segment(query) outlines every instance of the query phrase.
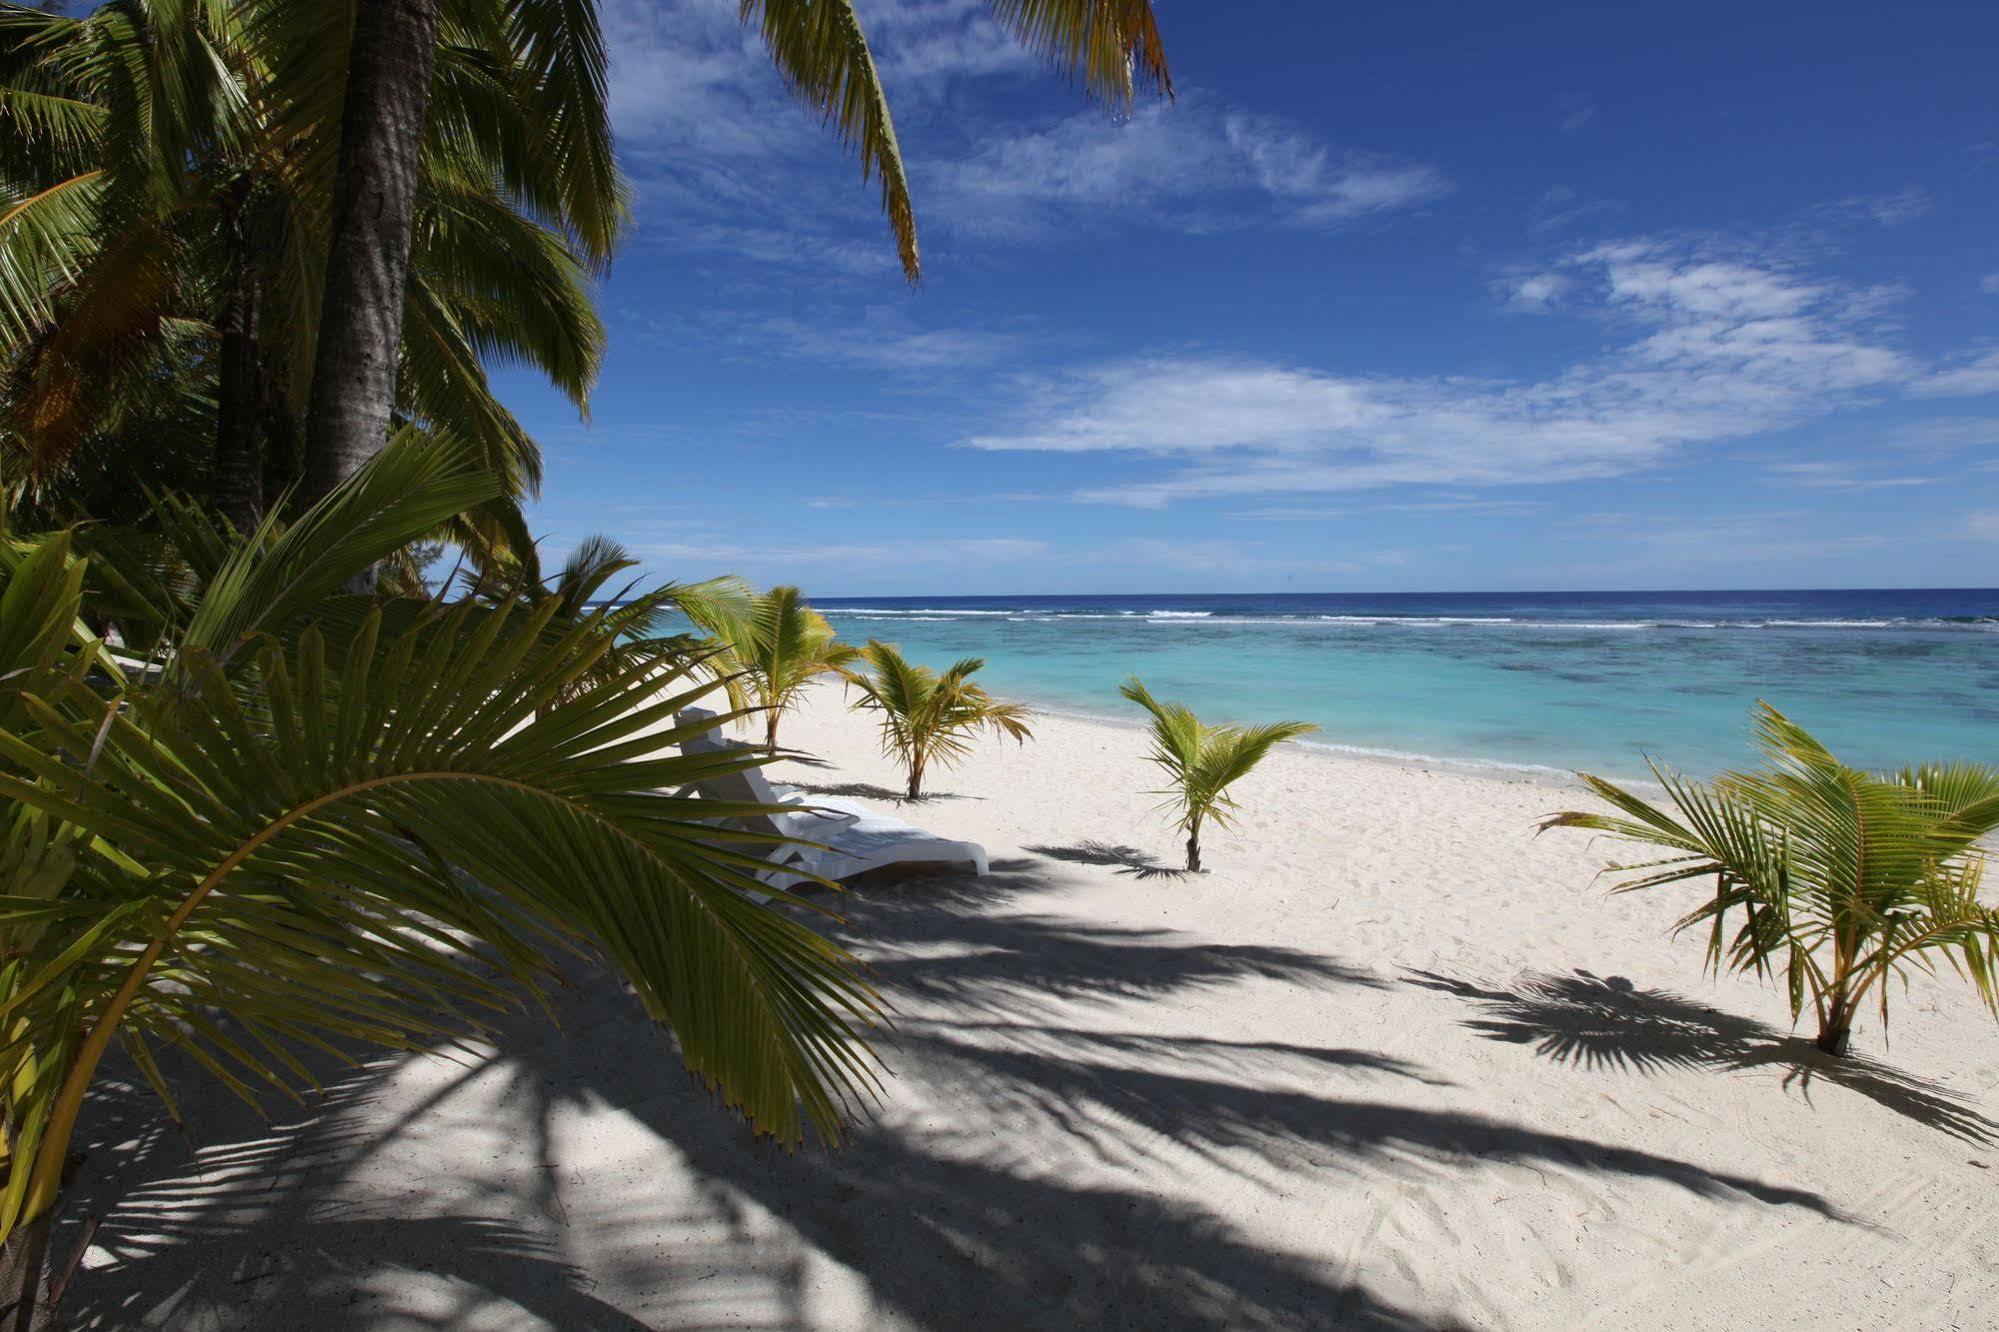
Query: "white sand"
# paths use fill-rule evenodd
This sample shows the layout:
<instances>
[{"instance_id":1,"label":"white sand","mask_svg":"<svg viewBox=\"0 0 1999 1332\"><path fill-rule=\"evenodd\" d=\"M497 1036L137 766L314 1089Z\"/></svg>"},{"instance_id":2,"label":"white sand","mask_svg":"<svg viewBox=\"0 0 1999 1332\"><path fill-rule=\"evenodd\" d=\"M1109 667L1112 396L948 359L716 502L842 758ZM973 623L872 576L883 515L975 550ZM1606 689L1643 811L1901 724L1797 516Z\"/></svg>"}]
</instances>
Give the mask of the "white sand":
<instances>
[{"instance_id":1,"label":"white sand","mask_svg":"<svg viewBox=\"0 0 1999 1332\"><path fill-rule=\"evenodd\" d=\"M1702 975L1700 940L1666 933L1686 898L1608 896L1591 878L1609 852L1578 834L1532 835L1535 819L1580 797L1556 788L1287 749L1244 784L1240 830L1208 838L1209 874L1188 879L1140 869L1178 856L1136 730L1050 718L1026 749L990 744L905 817L989 847L992 875L867 885L843 899L851 935L899 1011L885 1104L850 1149L786 1156L758 1146L688 1085L667 1048L611 987L596 983L565 1009L560 1033L527 1022L490 1058L386 1060L336 1089L319 1117L266 1131L204 1097L199 1168L132 1103L98 1137L127 1144L125 1176L90 1185L109 1213L65 1307L101 1325L846 1328L1308 1326L1991 1328L1999 1314L1999 1147L1949 1132L1989 1133L1999 1110L1999 1029L1965 990L1937 981L1897 996L1891 1049L1869 1019L1844 1070L1811 1058L1774 989ZM823 786L900 785L862 720L820 700L784 736L832 765L778 775Z\"/></svg>"}]
</instances>

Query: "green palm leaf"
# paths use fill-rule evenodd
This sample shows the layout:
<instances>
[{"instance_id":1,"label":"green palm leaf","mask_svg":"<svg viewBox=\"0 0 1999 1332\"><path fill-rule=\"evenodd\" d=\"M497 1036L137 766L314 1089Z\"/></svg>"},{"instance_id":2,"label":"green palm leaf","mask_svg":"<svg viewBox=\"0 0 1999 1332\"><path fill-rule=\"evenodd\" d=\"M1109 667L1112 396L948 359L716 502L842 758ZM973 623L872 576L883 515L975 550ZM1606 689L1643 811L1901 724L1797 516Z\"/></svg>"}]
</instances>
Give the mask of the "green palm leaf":
<instances>
[{"instance_id":1,"label":"green palm leaf","mask_svg":"<svg viewBox=\"0 0 1999 1332\"><path fill-rule=\"evenodd\" d=\"M1706 880L1713 890L1679 925L1707 927L1709 965L1781 974L1794 1017L1811 1007L1818 1021L1820 1048L1843 1055L1858 1006L1872 991L1885 1027L1890 979L1903 969L1927 970L1942 956L1999 1012L1999 915L1978 900L1985 854L1979 842L1999 826L1999 769L1969 764L1931 764L1884 776L1847 767L1805 729L1766 704L1759 704L1754 723L1765 766L1698 784L1657 770L1671 808L1662 808L1612 783L1585 775L1586 785L1621 812L1570 811L1547 818L1541 826L1589 829L1672 853L1667 860L1613 867L1621 892Z\"/></svg>"},{"instance_id":2,"label":"green palm leaf","mask_svg":"<svg viewBox=\"0 0 1999 1332\"><path fill-rule=\"evenodd\" d=\"M1150 713L1153 748L1149 759L1167 775L1166 806L1175 814L1179 829L1187 834L1187 871L1196 873L1202 868L1199 838L1204 824L1227 828L1237 805L1229 793L1231 786L1252 771L1276 745L1318 730L1312 723L1289 721L1248 727L1204 725L1186 705L1157 700L1136 676L1121 685L1121 694Z\"/></svg>"},{"instance_id":3,"label":"green palm leaf","mask_svg":"<svg viewBox=\"0 0 1999 1332\"><path fill-rule=\"evenodd\" d=\"M942 674L908 661L894 645L871 639L856 657L866 670L842 670L843 676L861 695L854 706L878 713L883 754L896 760L905 770L907 799L918 799L931 762L951 767L970 754L973 738L982 731L1023 743L1031 737L1031 712L1020 704L995 700L971 678L985 666L981 658L960 659Z\"/></svg>"}]
</instances>

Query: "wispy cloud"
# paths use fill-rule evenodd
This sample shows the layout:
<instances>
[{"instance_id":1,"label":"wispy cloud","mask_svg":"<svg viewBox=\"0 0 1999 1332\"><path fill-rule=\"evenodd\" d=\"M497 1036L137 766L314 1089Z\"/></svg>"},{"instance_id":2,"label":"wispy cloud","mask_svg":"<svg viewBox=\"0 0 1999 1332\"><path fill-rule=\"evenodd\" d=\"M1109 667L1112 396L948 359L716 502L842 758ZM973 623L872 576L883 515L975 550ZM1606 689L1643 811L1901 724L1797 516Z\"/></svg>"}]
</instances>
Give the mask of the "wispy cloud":
<instances>
[{"instance_id":1,"label":"wispy cloud","mask_svg":"<svg viewBox=\"0 0 1999 1332\"><path fill-rule=\"evenodd\" d=\"M930 373L990 365L1014 349L1020 340L1015 336L990 330L909 327L905 316L876 309L857 320L850 316L816 323L784 315L755 322L751 335L757 346L823 361L885 370Z\"/></svg>"},{"instance_id":2,"label":"wispy cloud","mask_svg":"<svg viewBox=\"0 0 1999 1332\"><path fill-rule=\"evenodd\" d=\"M1271 520L1304 520L1347 517L1385 513L1410 513L1499 514L1512 515L1541 512L1549 507L1546 501L1460 497L1389 503L1370 503L1364 507L1336 505L1274 506L1229 512L1229 518Z\"/></svg>"},{"instance_id":3,"label":"wispy cloud","mask_svg":"<svg viewBox=\"0 0 1999 1332\"><path fill-rule=\"evenodd\" d=\"M1595 246L1549 271L1573 286L1567 302L1623 332L1623 341L1602 356L1543 381L1354 377L1311 368L1216 357L1176 356L1126 360L1041 385L1016 429L974 435L962 443L979 449L1123 453L1181 460L1169 474L1083 491L1078 498L1146 507L1205 497L1357 490L1400 484L1488 486L1615 476L1661 462L1678 446L1738 438L1809 420L1922 377L1922 368L1889 343L1881 315L1838 284L1809 278L1775 261L1654 240Z\"/></svg>"},{"instance_id":4,"label":"wispy cloud","mask_svg":"<svg viewBox=\"0 0 1999 1332\"><path fill-rule=\"evenodd\" d=\"M942 558L1018 560L1045 555L1050 547L1044 541L1019 538L911 539L905 540L852 543L746 545L730 541L664 541L638 544L635 548L644 558L706 565L777 564L807 566L814 564L888 564Z\"/></svg>"},{"instance_id":5,"label":"wispy cloud","mask_svg":"<svg viewBox=\"0 0 1999 1332\"><path fill-rule=\"evenodd\" d=\"M1902 539L1881 532L1823 534L1823 520L1809 509L1726 514L1601 512L1578 515L1560 525L1568 539L1587 543L1593 552L1626 551L1645 561L1648 571L1677 567L1698 568L1739 563L1745 551L1753 550L1757 559L1778 565L1821 560L1861 557L1897 545Z\"/></svg>"},{"instance_id":6,"label":"wispy cloud","mask_svg":"<svg viewBox=\"0 0 1999 1332\"><path fill-rule=\"evenodd\" d=\"M1962 528L1964 534L1977 540L1999 542L1999 508L1972 512L1965 518Z\"/></svg>"},{"instance_id":7,"label":"wispy cloud","mask_svg":"<svg viewBox=\"0 0 1999 1332\"><path fill-rule=\"evenodd\" d=\"M1502 279L1494 286L1507 308L1524 313L1547 313L1574 287L1574 279L1567 274L1558 272L1539 272Z\"/></svg>"},{"instance_id":8,"label":"wispy cloud","mask_svg":"<svg viewBox=\"0 0 1999 1332\"><path fill-rule=\"evenodd\" d=\"M884 244L873 191L862 187L852 159L839 151L829 131L788 93L755 31L741 22L738 0L604 0L601 17L611 61L610 99L621 158L638 187L641 240L685 250L721 252L825 275L881 275L895 268L893 249ZM975 0L870 0L860 6L886 85L904 110L941 98L960 81L1027 73L1037 63L993 23L988 6Z\"/></svg>"},{"instance_id":9,"label":"wispy cloud","mask_svg":"<svg viewBox=\"0 0 1999 1332\"><path fill-rule=\"evenodd\" d=\"M1870 475L1845 462L1829 461L1803 461L1768 465L1766 470L1775 480L1784 485L1827 490L1864 490L1897 489L1937 484L1940 478L1926 475Z\"/></svg>"},{"instance_id":10,"label":"wispy cloud","mask_svg":"<svg viewBox=\"0 0 1999 1332\"><path fill-rule=\"evenodd\" d=\"M1557 99L1558 118L1557 125L1564 134L1577 134L1595 121L1600 112L1594 98L1581 94L1570 94Z\"/></svg>"},{"instance_id":11,"label":"wispy cloud","mask_svg":"<svg viewBox=\"0 0 1999 1332\"><path fill-rule=\"evenodd\" d=\"M1910 186L1898 191L1853 196L1821 205L1818 211L1821 216L1832 221L1870 221L1884 227L1899 226L1923 217L1933 209L1933 202L1927 192L1918 187Z\"/></svg>"},{"instance_id":12,"label":"wispy cloud","mask_svg":"<svg viewBox=\"0 0 1999 1332\"><path fill-rule=\"evenodd\" d=\"M994 140L964 160L928 162L923 173L948 221L961 230L985 234L1029 235L1116 215L1185 230L1207 231L1267 223L1309 227L1330 226L1436 199L1450 188L1441 174L1429 166L1337 148L1274 118L1226 109L1193 93L1170 105L1143 105L1127 119L1084 111L1044 130Z\"/></svg>"},{"instance_id":13,"label":"wispy cloud","mask_svg":"<svg viewBox=\"0 0 1999 1332\"><path fill-rule=\"evenodd\" d=\"M1999 273L1995 273L1985 276L1982 280L1980 286L1985 293L1999 295Z\"/></svg>"},{"instance_id":14,"label":"wispy cloud","mask_svg":"<svg viewBox=\"0 0 1999 1332\"><path fill-rule=\"evenodd\" d=\"M999 28L985 0L871 0L859 9L901 123L921 223L974 235L1019 237L1113 214L1193 231L1256 224L1327 227L1436 198L1449 188L1436 169L1325 143L1299 128L1195 92L1118 117L1092 108L1031 132L995 121L964 89L996 80L1049 79L1043 63ZM871 190L861 187L852 160L839 152L826 129L789 95L734 0L605 0L603 22L612 59L611 103L622 156L639 189L642 239L684 250L722 252L824 275L877 276L894 265ZM924 111L949 103L949 118Z\"/></svg>"},{"instance_id":15,"label":"wispy cloud","mask_svg":"<svg viewBox=\"0 0 1999 1332\"><path fill-rule=\"evenodd\" d=\"M1944 417L1907 425L1897 432L1902 439L1912 444L1948 448L1999 445L1999 417Z\"/></svg>"},{"instance_id":16,"label":"wispy cloud","mask_svg":"<svg viewBox=\"0 0 1999 1332\"><path fill-rule=\"evenodd\" d=\"M1401 566L1407 562L1407 553L1393 550L1372 551L1349 558L1299 557L1267 554L1251 546L1228 540L1171 540L1152 538L1133 538L1090 553L1089 558L1096 563L1134 566L1138 568L1237 578L1282 573L1351 574Z\"/></svg>"},{"instance_id":17,"label":"wispy cloud","mask_svg":"<svg viewBox=\"0 0 1999 1332\"><path fill-rule=\"evenodd\" d=\"M1925 377L1915 388L1917 392L1927 396L1977 396L1999 392L1999 350L1994 350Z\"/></svg>"}]
</instances>

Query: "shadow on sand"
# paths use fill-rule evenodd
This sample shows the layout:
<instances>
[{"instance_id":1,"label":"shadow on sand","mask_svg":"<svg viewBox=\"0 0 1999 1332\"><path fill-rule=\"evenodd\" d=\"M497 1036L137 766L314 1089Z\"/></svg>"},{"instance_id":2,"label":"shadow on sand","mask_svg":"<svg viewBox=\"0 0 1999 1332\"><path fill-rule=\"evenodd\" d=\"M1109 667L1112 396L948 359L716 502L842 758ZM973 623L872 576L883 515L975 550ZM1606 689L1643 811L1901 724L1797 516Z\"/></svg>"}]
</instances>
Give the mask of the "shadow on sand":
<instances>
[{"instance_id":1,"label":"shadow on sand","mask_svg":"<svg viewBox=\"0 0 1999 1332\"><path fill-rule=\"evenodd\" d=\"M902 792L871 783L853 782L821 784L788 782L782 784L789 789L815 795L870 800L897 805L916 804L920 805L939 801L977 799L983 798L948 792L928 791L912 800Z\"/></svg>"},{"instance_id":2,"label":"shadow on sand","mask_svg":"<svg viewBox=\"0 0 1999 1332\"><path fill-rule=\"evenodd\" d=\"M1409 983L1449 993L1476 1003L1483 1014L1465 1024L1495 1040L1533 1046L1537 1053L1559 1062L1649 1074L1672 1068L1708 1068L1734 1072L1764 1068L1782 1069L1784 1088L1795 1087L1809 1099L1811 1083L1818 1078L1863 1095L1895 1113L1968 1141L1988 1144L1999 1139L1999 1125L1977 1112L1972 1101L1944 1086L1856 1054L1837 1059L1824 1054L1810 1041L1751 1018L1725 1013L1670 991L1642 988L1625 978L1578 970L1569 974L1532 973L1505 989L1422 971L1408 972Z\"/></svg>"},{"instance_id":3,"label":"shadow on sand","mask_svg":"<svg viewBox=\"0 0 1999 1332\"><path fill-rule=\"evenodd\" d=\"M1183 868L1165 865L1153 853L1137 847L1088 839L1067 846L1033 845L1021 848L1033 854L1068 863L1115 867L1118 873L1144 879L1194 877L1194 872Z\"/></svg>"},{"instance_id":4,"label":"shadow on sand","mask_svg":"<svg viewBox=\"0 0 1999 1332\"><path fill-rule=\"evenodd\" d=\"M813 1297L831 1262L860 1276L872 1304L863 1322L934 1327L1343 1327L1405 1330L1456 1326L1448 1316L1398 1307L1321 1263L1260 1244L1201 1201L1162 1194L1145 1182L1188 1152L1261 1182L1372 1171L1430 1180L1499 1162L1665 1184L1720 1205L1785 1207L1837 1219L1823 1197L1660 1155L1435 1106L1438 1073L1367 1048L1187 1037L1163 1008L1157 1033L1081 1020L1076 1000L1144 1015L1143 1001L1257 981L1317 989L1391 984L1338 959L1278 946L1219 946L1161 929L1103 925L1023 908L1021 893L1058 888L1045 861L1010 860L984 879L941 877L851 892L841 935L864 956L899 1017L881 1052L909 1089L840 1151L762 1147L683 1075L669 1043L608 980L587 979L563 1006L561 1031L522 1019L503 1034L503 1056L469 1064L419 1100L384 1087L399 1061L375 1060L329 1088L315 1115L272 1130L228 1108L199 1120L212 1146L194 1163L141 1091L112 1088L92 1106L93 1141L116 1161L79 1185L108 1260L79 1275L64 1311L80 1322L208 1327L356 1325L447 1326L531 1316L565 1328L814 1326ZM492 1139L535 1165L532 1190L420 1174L429 1154L397 1142L476 1084L482 1105L505 1107ZM561 1122L621 1115L657 1138L661 1187L623 1173L574 1183ZM412 1275L435 1294L429 1303L384 1305L384 1291ZM589 1233L573 1235L563 1219L588 1203Z\"/></svg>"}]
</instances>

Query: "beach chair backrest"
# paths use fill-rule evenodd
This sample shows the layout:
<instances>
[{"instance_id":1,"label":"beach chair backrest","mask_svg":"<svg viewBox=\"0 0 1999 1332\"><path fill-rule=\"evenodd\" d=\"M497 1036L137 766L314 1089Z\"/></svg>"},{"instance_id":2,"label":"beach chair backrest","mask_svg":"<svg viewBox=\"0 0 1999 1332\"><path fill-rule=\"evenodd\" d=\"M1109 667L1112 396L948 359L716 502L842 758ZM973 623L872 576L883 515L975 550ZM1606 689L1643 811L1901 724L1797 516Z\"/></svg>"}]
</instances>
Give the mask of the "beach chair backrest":
<instances>
[{"instance_id":1,"label":"beach chair backrest","mask_svg":"<svg viewBox=\"0 0 1999 1332\"><path fill-rule=\"evenodd\" d=\"M701 798L725 802L775 805L781 803L761 769L752 768L736 772L708 777L695 785ZM741 748L724 739L718 727L688 738L680 746L689 755L730 752ZM676 723L685 726L712 719L719 714L707 709L689 707L676 715ZM754 830L775 833L782 831L770 815L744 816L736 821Z\"/></svg>"}]
</instances>

